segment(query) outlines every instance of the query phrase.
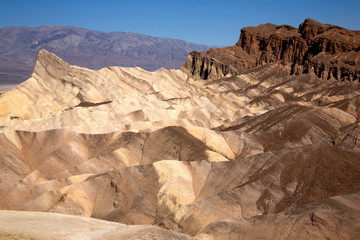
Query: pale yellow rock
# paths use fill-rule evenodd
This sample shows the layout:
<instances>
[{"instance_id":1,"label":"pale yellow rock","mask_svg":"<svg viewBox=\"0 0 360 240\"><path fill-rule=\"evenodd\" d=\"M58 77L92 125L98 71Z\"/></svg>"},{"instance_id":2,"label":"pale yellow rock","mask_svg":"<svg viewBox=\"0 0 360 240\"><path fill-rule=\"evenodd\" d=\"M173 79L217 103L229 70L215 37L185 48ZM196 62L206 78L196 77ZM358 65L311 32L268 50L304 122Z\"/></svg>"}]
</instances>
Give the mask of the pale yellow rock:
<instances>
[{"instance_id":1,"label":"pale yellow rock","mask_svg":"<svg viewBox=\"0 0 360 240\"><path fill-rule=\"evenodd\" d=\"M172 239L176 240L185 239L196 239L186 235L176 233L153 226L147 225L139 225L129 226L122 224L91 218L51 213L27 212L5 211L0 211L0 222L5 223L0 225L0 238L5 239L43 240L47 239L66 240L84 240L91 239L95 240L128 239L150 239L163 240Z\"/></svg>"},{"instance_id":2,"label":"pale yellow rock","mask_svg":"<svg viewBox=\"0 0 360 240\"><path fill-rule=\"evenodd\" d=\"M193 181L191 173L188 168L189 167L182 162L174 161L164 161L164 160L154 164L155 170L158 176L159 187L158 198L158 212L163 215L172 214L176 213L180 208L186 205L191 204L194 202L196 196L192 187L192 183Z\"/></svg>"}]
</instances>

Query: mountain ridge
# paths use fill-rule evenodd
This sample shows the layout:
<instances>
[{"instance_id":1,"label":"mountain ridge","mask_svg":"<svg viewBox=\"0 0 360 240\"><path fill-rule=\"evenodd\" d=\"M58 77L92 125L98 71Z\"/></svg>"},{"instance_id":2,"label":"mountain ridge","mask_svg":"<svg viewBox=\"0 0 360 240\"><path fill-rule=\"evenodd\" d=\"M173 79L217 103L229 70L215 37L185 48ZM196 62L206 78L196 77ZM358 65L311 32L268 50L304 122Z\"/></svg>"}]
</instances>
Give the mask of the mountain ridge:
<instances>
[{"instance_id":1,"label":"mountain ridge","mask_svg":"<svg viewBox=\"0 0 360 240\"><path fill-rule=\"evenodd\" d=\"M112 66L134 67L137 66L147 70L155 70L159 68L172 68L179 69L185 60L188 53L193 50L205 50L209 48L208 46L191 43L181 40L168 38L154 37L136 33L124 32L113 32L107 33L99 31L94 31L83 28L58 25L60 26L42 26L34 28L28 27L8 27L0 28L0 83L4 84L19 83L27 79L31 73L35 60L36 54L43 48L53 52L72 64L93 69L99 69L103 67Z\"/></svg>"}]
</instances>

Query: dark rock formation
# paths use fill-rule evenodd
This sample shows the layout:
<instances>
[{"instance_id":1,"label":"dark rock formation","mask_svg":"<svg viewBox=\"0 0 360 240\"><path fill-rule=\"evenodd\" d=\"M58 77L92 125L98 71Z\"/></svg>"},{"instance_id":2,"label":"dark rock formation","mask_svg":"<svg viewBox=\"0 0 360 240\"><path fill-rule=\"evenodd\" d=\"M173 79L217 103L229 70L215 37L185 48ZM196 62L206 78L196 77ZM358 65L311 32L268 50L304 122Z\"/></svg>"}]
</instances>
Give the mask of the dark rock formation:
<instances>
[{"instance_id":1,"label":"dark rock formation","mask_svg":"<svg viewBox=\"0 0 360 240\"><path fill-rule=\"evenodd\" d=\"M282 25L266 24L255 27L247 27L242 29L239 41L234 46L225 48L211 49L207 52L194 52L190 53L182 69L194 76L200 77L202 79L223 77L229 74L233 75L241 73L251 68L268 63L276 62L290 67L290 73L295 74L310 73L324 79L334 79L344 81L360 81L360 31L352 31L336 26L326 24L322 24L314 20L308 18L300 25L298 29L287 25Z\"/></svg>"},{"instance_id":2,"label":"dark rock formation","mask_svg":"<svg viewBox=\"0 0 360 240\"><path fill-rule=\"evenodd\" d=\"M190 74L195 77L199 77L203 79L222 77L228 75L235 75L240 73L242 69L247 69L256 66L248 59L244 59L245 55L245 51L241 48L234 46L230 47L222 48L212 48L207 52L191 52L187 58L185 63L182 68L184 70Z\"/></svg>"}]
</instances>

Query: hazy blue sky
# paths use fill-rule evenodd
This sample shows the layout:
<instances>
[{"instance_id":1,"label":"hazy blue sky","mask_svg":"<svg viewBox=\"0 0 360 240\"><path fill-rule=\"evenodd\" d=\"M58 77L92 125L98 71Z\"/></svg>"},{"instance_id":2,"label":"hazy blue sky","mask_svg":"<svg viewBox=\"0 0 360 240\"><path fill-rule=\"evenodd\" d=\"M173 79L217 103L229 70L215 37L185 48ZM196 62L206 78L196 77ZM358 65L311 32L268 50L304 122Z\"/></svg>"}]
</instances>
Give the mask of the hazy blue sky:
<instances>
[{"instance_id":1,"label":"hazy blue sky","mask_svg":"<svg viewBox=\"0 0 360 240\"><path fill-rule=\"evenodd\" d=\"M297 27L304 19L309 17L321 22L338 25L353 30L360 30L360 0L333 0L289 1L273 1L251 0L246 1L232 0L205 1L201 0L153 0L131 0L127 1L103 0L70 0L0 0L0 27L11 26L29 26L33 27L43 25L69 25L107 32L118 31L141 33L152 36L181 39L191 42L222 46L233 45L238 39L241 27L254 26L269 22L276 24L287 24Z\"/></svg>"}]
</instances>

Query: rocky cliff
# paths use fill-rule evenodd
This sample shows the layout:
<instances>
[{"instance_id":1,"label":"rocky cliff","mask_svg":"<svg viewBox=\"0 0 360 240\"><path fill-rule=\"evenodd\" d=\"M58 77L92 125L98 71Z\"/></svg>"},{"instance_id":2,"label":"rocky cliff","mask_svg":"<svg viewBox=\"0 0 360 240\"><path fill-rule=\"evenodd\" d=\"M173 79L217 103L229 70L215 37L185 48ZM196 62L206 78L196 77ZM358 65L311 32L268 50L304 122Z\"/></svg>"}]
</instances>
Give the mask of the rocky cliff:
<instances>
[{"instance_id":1,"label":"rocky cliff","mask_svg":"<svg viewBox=\"0 0 360 240\"><path fill-rule=\"evenodd\" d=\"M241 73L251 68L268 63L276 62L282 65L289 67L289 73L294 74L311 73L323 79L334 79L344 81L360 81L360 31L352 31L336 26L326 24L322 24L312 19L307 19L297 28L286 25L265 24L255 27L246 27L241 30L241 34L239 39L235 46L215 49L211 49L206 52L191 52L182 68L185 71L198 78L205 79L212 78L212 79Z\"/></svg>"}]
</instances>

